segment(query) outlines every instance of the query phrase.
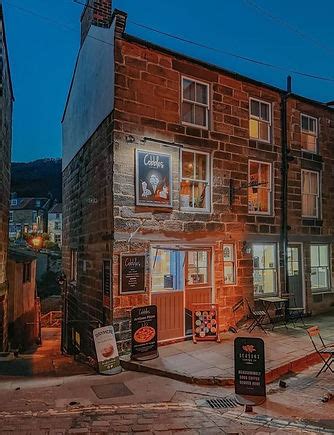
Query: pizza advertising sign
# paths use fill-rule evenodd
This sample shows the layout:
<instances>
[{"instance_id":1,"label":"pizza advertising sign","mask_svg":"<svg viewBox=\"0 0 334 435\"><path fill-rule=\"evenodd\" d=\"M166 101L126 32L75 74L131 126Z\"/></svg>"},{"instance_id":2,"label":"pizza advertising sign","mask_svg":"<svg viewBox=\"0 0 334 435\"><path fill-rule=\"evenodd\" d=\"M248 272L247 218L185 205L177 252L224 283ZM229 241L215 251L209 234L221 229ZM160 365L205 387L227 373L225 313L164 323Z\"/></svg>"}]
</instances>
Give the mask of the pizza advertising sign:
<instances>
[{"instance_id":1,"label":"pizza advertising sign","mask_svg":"<svg viewBox=\"0 0 334 435\"><path fill-rule=\"evenodd\" d=\"M115 337L114 329L112 325L104 327L93 329L93 334L98 364L99 374L113 374L120 373L121 371L120 361Z\"/></svg>"},{"instance_id":2,"label":"pizza advertising sign","mask_svg":"<svg viewBox=\"0 0 334 435\"><path fill-rule=\"evenodd\" d=\"M132 339L131 358L138 360L146 360L158 357L157 320L157 308L154 304L149 306L145 306L133 308L131 312L131 321Z\"/></svg>"},{"instance_id":3,"label":"pizza advertising sign","mask_svg":"<svg viewBox=\"0 0 334 435\"><path fill-rule=\"evenodd\" d=\"M257 396L266 397L265 371L265 364L264 343L261 338L245 337L237 337L234 342L235 383L235 392L237 395L250 396Z\"/></svg>"},{"instance_id":4,"label":"pizza advertising sign","mask_svg":"<svg viewBox=\"0 0 334 435\"><path fill-rule=\"evenodd\" d=\"M150 151L146 151L137 149L136 152L136 206L143 206L166 207L172 207L172 167L171 156L167 154Z\"/></svg>"}]
</instances>

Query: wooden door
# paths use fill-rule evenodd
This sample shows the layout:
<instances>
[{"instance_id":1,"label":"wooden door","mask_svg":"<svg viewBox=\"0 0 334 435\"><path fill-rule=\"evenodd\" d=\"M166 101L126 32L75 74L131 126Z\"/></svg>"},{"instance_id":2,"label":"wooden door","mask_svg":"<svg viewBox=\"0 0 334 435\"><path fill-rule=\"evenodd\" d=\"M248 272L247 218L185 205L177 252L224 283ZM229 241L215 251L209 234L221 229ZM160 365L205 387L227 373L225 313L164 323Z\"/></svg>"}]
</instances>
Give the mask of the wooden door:
<instances>
[{"instance_id":1,"label":"wooden door","mask_svg":"<svg viewBox=\"0 0 334 435\"><path fill-rule=\"evenodd\" d=\"M179 338L184 336L184 291L172 291L170 292L152 293L151 302L157 306L158 326L158 340L159 342L171 339Z\"/></svg>"}]
</instances>

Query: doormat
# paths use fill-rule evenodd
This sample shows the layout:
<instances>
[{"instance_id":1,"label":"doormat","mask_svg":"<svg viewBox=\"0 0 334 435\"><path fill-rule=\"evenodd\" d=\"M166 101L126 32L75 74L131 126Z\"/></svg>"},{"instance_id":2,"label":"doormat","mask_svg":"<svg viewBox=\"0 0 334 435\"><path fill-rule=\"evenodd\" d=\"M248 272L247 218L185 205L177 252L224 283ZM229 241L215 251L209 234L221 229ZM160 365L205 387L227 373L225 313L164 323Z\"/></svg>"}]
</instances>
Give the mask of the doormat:
<instances>
[{"instance_id":1,"label":"doormat","mask_svg":"<svg viewBox=\"0 0 334 435\"><path fill-rule=\"evenodd\" d=\"M106 399L120 397L133 395L133 392L123 383L112 383L108 384L94 385L91 387L94 392L99 399Z\"/></svg>"}]
</instances>

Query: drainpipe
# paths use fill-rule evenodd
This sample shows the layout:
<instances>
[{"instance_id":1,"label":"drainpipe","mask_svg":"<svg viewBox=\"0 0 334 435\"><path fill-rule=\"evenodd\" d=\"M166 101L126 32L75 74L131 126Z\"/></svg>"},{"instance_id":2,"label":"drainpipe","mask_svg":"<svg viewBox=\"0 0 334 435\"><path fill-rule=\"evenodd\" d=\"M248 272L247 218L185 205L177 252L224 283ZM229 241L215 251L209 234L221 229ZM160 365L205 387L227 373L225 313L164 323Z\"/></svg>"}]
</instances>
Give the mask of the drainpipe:
<instances>
[{"instance_id":1,"label":"drainpipe","mask_svg":"<svg viewBox=\"0 0 334 435\"><path fill-rule=\"evenodd\" d=\"M283 255L283 261L284 279L281 288L282 293L289 293L288 261L287 263L288 253L288 175L289 159L288 136L287 102L291 92L291 76L288 76L287 81L287 92L281 95L281 134L282 156L282 164L281 168L282 180L282 196L281 219L282 219L281 226L281 243Z\"/></svg>"}]
</instances>

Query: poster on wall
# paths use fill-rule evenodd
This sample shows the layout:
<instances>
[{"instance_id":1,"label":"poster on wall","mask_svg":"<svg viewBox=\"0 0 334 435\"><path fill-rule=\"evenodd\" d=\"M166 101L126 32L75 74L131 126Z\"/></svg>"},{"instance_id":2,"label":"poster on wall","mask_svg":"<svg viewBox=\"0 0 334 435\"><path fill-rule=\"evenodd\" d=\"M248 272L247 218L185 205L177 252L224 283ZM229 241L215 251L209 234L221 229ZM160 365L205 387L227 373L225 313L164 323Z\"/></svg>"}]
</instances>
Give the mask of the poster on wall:
<instances>
[{"instance_id":1,"label":"poster on wall","mask_svg":"<svg viewBox=\"0 0 334 435\"><path fill-rule=\"evenodd\" d=\"M151 151L147 151L136 149L136 205L141 206L172 207L172 164L170 155Z\"/></svg>"},{"instance_id":2,"label":"poster on wall","mask_svg":"<svg viewBox=\"0 0 334 435\"><path fill-rule=\"evenodd\" d=\"M245 337L237 337L234 342L234 354L235 376L235 391L236 395L247 396L248 399L253 396L258 397L260 401L265 399L266 394L265 373L265 362L264 343L261 338Z\"/></svg>"},{"instance_id":3,"label":"poster on wall","mask_svg":"<svg viewBox=\"0 0 334 435\"><path fill-rule=\"evenodd\" d=\"M157 345L158 341L157 322L157 306L153 305L145 306L133 308L131 312L131 322L132 340L131 358L137 360L146 360L158 357L158 352Z\"/></svg>"},{"instance_id":4,"label":"poster on wall","mask_svg":"<svg viewBox=\"0 0 334 435\"><path fill-rule=\"evenodd\" d=\"M94 341L96 352L98 364L99 373L109 375L113 374L120 373L122 369L121 369L118 351L113 327L112 325L94 329L93 332Z\"/></svg>"},{"instance_id":5,"label":"poster on wall","mask_svg":"<svg viewBox=\"0 0 334 435\"><path fill-rule=\"evenodd\" d=\"M146 258L145 254L134 254L122 254L120 260L120 293L122 294L141 293L145 292L145 262Z\"/></svg>"},{"instance_id":6,"label":"poster on wall","mask_svg":"<svg viewBox=\"0 0 334 435\"><path fill-rule=\"evenodd\" d=\"M218 310L218 305L214 304L192 304L193 322L193 342L211 340L219 342L220 340L219 333Z\"/></svg>"},{"instance_id":7,"label":"poster on wall","mask_svg":"<svg viewBox=\"0 0 334 435\"><path fill-rule=\"evenodd\" d=\"M112 305L111 302L112 293L111 292L111 260L103 260L103 307L109 309L110 309Z\"/></svg>"}]
</instances>

